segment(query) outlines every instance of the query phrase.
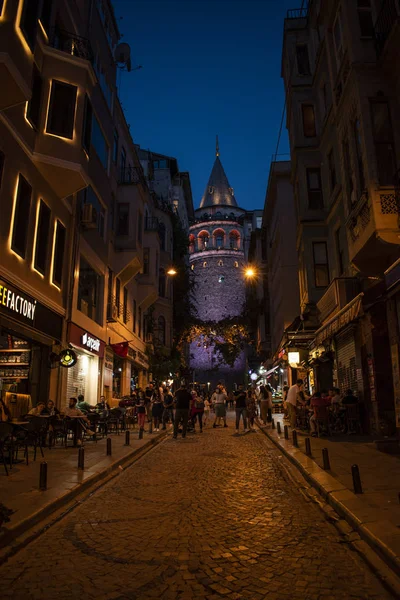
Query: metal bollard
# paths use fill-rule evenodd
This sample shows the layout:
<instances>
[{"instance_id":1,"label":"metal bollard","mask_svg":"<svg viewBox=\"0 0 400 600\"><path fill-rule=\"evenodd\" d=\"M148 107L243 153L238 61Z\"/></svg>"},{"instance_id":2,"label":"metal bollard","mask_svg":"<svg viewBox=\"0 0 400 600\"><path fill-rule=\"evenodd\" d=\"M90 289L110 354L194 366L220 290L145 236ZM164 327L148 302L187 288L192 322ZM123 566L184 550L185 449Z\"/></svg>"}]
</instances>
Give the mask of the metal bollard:
<instances>
[{"instance_id":1,"label":"metal bollard","mask_svg":"<svg viewBox=\"0 0 400 600\"><path fill-rule=\"evenodd\" d=\"M84 470L84 448L82 447L80 447L78 451L78 469Z\"/></svg>"},{"instance_id":2,"label":"metal bollard","mask_svg":"<svg viewBox=\"0 0 400 600\"><path fill-rule=\"evenodd\" d=\"M310 457L312 456L311 447L311 442L309 437L308 437L306 438L305 439L305 449L306 455Z\"/></svg>"},{"instance_id":3,"label":"metal bollard","mask_svg":"<svg viewBox=\"0 0 400 600\"><path fill-rule=\"evenodd\" d=\"M151 434L153 433L153 423L151 420L149 423L149 427L148 431L150 435Z\"/></svg>"},{"instance_id":4,"label":"metal bollard","mask_svg":"<svg viewBox=\"0 0 400 600\"><path fill-rule=\"evenodd\" d=\"M330 470L330 464L328 450L327 448L323 448L322 450L323 464L323 469L326 470Z\"/></svg>"},{"instance_id":5,"label":"metal bollard","mask_svg":"<svg viewBox=\"0 0 400 600\"><path fill-rule=\"evenodd\" d=\"M357 494L362 494L363 492L359 469L358 465L354 464L351 468L352 474L354 493Z\"/></svg>"},{"instance_id":6,"label":"metal bollard","mask_svg":"<svg viewBox=\"0 0 400 600\"><path fill-rule=\"evenodd\" d=\"M130 431L128 430L126 430L125 435L125 446L129 446L130 444Z\"/></svg>"},{"instance_id":7,"label":"metal bollard","mask_svg":"<svg viewBox=\"0 0 400 600\"><path fill-rule=\"evenodd\" d=\"M277 433L280 434L281 434L281 425L279 421L277 423Z\"/></svg>"},{"instance_id":8,"label":"metal bollard","mask_svg":"<svg viewBox=\"0 0 400 600\"><path fill-rule=\"evenodd\" d=\"M111 438L107 438L107 449L106 454L107 456L111 456L112 452L112 442Z\"/></svg>"},{"instance_id":9,"label":"metal bollard","mask_svg":"<svg viewBox=\"0 0 400 600\"><path fill-rule=\"evenodd\" d=\"M284 427L284 437L285 439L289 439L289 436L288 427L286 424Z\"/></svg>"},{"instance_id":10,"label":"metal bollard","mask_svg":"<svg viewBox=\"0 0 400 600\"><path fill-rule=\"evenodd\" d=\"M39 487L40 491L46 491L47 489L47 462L41 462L40 466L40 470Z\"/></svg>"},{"instance_id":11,"label":"metal bollard","mask_svg":"<svg viewBox=\"0 0 400 600\"><path fill-rule=\"evenodd\" d=\"M297 432L294 430L292 433L293 446L297 448L298 448L298 445Z\"/></svg>"},{"instance_id":12,"label":"metal bollard","mask_svg":"<svg viewBox=\"0 0 400 600\"><path fill-rule=\"evenodd\" d=\"M144 428L140 427L139 432L139 439L143 439L143 429Z\"/></svg>"},{"instance_id":13,"label":"metal bollard","mask_svg":"<svg viewBox=\"0 0 400 600\"><path fill-rule=\"evenodd\" d=\"M272 429L275 429L275 423L273 418L271 421L272 425Z\"/></svg>"}]
</instances>

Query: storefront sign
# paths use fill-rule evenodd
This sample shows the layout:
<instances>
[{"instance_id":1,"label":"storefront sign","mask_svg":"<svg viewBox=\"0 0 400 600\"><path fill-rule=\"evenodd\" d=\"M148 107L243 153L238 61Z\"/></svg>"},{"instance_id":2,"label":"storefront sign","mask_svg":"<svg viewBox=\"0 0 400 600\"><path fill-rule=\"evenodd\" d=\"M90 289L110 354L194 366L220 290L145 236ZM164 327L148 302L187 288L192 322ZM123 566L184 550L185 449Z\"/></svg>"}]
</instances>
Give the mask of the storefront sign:
<instances>
[{"instance_id":1,"label":"storefront sign","mask_svg":"<svg viewBox=\"0 0 400 600\"><path fill-rule=\"evenodd\" d=\"M113 370L114 355L112 350L108 349L106 349L105 354L105 360L104 365L106 369Z\"/></svg>"},{"instance_id":2,"label":"storefront sign","mask_svg":"<svg viewBox=\"0 0 400 600\"><path fill-rule=\"evenodd\" d=\"M28 325L39 332L47 335L54 340L60 341L62 334L63 317L54 312L21 290L4 280L0 279L0 317L2 317L2 326L6 317L13 319L23 324Z\"/></svg>"},{"instance_id":3,"label":"storefront sign","mask_svg":"<svg viewBox=\"0 0 400 600\"><path fill-rule=\"evenodd\" d=\"M97 352L98 352L100 347L100 343L101 343L99 339L91 337L88 333L84 333L81 339L81 341L82 345L92 351Z\"/></svg>"}]
</instances>

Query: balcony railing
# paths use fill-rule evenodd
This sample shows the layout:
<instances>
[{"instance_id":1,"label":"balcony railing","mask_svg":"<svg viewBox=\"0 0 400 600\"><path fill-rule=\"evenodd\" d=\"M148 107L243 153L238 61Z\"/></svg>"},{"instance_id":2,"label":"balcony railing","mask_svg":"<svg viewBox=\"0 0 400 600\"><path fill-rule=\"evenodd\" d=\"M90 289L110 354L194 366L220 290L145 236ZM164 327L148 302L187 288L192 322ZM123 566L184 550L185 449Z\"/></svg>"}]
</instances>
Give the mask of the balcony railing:
<instances>
[{"instance_id":1,"label":"balcony railing","mask_svg":"<svg viewBox=\"0 0 400 600\"><path fill-rule=\"evenodd\" d=\"M118 183L125 185L136 185L142 181L144 183L144 178L141 169L137 167L131 167L120 170Z\"/></svg>"},{"instance_id":2,"label":"balcony railing","mask_svg":"<svg viewBox=\"0 0 400 600\"><path fill-rule=\"evenodd\" d=\"M345 307L349 302L359 294L360 290L360 281L356 278L351 278L341 277L333 280L322 297L317 304L317 307L319 311L319 317L321 323L334 313Z\"/></svg>"},{"instance_id":3,"label":"balcony railing","mask_svg":"<svg viewBox=\"0 0 400 600\"><path fill-rule=\"evenodd\" d=\"M114 296L109 296L107 304L107 322L117 322L118 319L122 319L124 323L128 323L132 317L131 313L125 304L119 300Z\"/></svg>"},{"instance_id":4,"label":"balcony railing","mask_svg":"<svg viewBox=\"0 0 400 600\"><path fill-rule=\"evenodd\" d=\"M144 225L145 231L154 231L158 232L159 230L159 220L155 217L149 217L145 219L145 223Z\"/></svg>"},{"instance_id":5,"label":"balcony railing","mask_svg":"<svg viewBox=\"0 0 400 600\"><path fill-rule=\"evenodd\" d=\"M85 38L64 30L56 28L52 31L49 44L53 47L70 55L87 60L93 64L94 56L92 48L89 40Z\"/></svg>"},{"instance_id":6,"label":"balcony railing","mask_svg":"<svg viewBox=\"0 0 400 600\"><path fill-rule=\"evenodd\" d=\"M382 53L383 49L395 23L400 19L400 4L399 0L385 0L374 26L377 52L378 56Z\"/></svg>"}]
</instances>

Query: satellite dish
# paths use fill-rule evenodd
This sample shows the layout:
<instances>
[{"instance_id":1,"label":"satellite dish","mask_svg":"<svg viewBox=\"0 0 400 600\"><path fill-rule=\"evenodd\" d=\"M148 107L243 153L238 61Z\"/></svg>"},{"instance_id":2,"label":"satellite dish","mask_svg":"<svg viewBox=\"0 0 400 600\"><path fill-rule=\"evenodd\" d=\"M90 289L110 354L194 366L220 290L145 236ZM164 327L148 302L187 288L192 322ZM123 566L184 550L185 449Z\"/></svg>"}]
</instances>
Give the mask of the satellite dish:
<instances>
[{"instance_id":1,"label":"satellite dish","mask_svg":"<svg viewBox=\"0 0 400 600\"><path fill-rule=\"evenodd\" d=\"M131 69L131 59L130 61L131 50L129 44L125 43L119 43L115 50L115 59L118 65L126 66L127 70L130 71Z\"/></svg>"}]
</instances>

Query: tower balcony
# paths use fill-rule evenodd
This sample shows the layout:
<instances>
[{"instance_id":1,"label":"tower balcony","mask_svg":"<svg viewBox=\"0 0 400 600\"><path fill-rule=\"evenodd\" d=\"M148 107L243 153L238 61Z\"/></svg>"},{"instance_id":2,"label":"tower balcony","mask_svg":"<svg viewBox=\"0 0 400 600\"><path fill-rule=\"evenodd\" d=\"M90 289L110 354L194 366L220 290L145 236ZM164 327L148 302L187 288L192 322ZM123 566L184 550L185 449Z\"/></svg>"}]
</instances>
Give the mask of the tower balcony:
<instances>
[{"instance_id":1,"label":"tower balcony","mask_svg":"<svg viewBox=\"0 0 400 600\"><path fill-rule=\"evenodd\" d=\"M398 194L394 188L379 188L368 193L364 193L351 211L346 223L348 232L349 252L349 258L359 271L368 276L380 276L400 255L399 204Z\"/></svg>"}]
</instances>

